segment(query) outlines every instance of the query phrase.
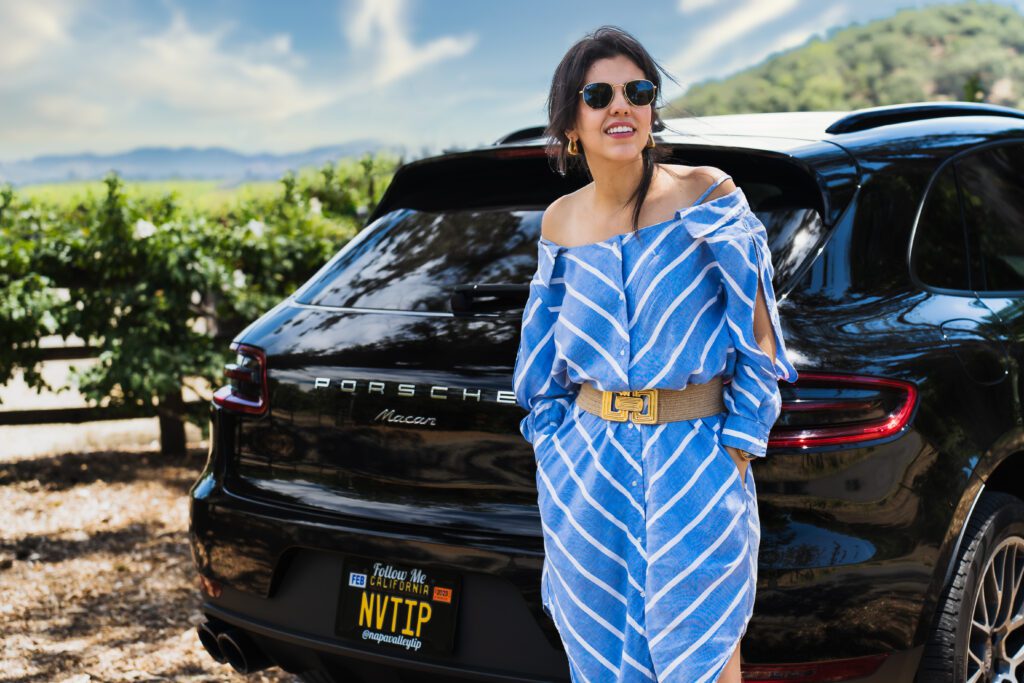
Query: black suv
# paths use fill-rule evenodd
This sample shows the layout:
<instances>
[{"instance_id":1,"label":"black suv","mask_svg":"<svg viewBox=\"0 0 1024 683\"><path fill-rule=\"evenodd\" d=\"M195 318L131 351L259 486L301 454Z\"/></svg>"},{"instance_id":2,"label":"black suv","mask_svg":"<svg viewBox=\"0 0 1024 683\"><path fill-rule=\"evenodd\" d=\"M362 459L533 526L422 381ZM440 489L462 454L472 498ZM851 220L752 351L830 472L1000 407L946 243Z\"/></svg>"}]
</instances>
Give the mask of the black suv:
<instances>
[{"instance_id":1,"label":"black suv","mask_svg":"<svg viewBox=\"0 0 1024 683\"><path fill-rule=\"evenodd\" d=\"M759 114L670 120L656 141L671 150L670 162L718 167L731 175L767 228L785 337L800 380L781 384L783 406L764 461L756 463L762 535L756 606L743 645L744 677L752 682L1024 680L1024 429L1021 410L1024 314L1024 111L973 103L917 103L853 111ZM190 542L203 590L202 642L212 656L247 672L274 665L319 681L569 680L559 634L540 604L542 542L532 447L522 438L511 380L529 281L536 267L541 213L552 200L586 182L551 172L538 128L513 133L491 146L418 161L402 166L367 226L298 291L246 328L232 344L238 355L212 405L209 461L191 490Z\"/></svg>"}]
</instances>

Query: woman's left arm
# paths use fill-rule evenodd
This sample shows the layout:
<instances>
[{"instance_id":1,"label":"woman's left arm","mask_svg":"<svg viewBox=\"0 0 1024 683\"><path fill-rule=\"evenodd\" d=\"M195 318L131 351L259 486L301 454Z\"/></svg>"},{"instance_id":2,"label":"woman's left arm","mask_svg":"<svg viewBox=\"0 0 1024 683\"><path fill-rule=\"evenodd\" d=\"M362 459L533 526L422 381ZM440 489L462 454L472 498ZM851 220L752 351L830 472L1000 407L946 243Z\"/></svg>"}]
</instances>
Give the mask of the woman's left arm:
<instances>
[{"instance_id":1,"label":"woman's left arm","mask_svg":"<svg viewBox=\"0 0 1024 683\"><path fill-rule=\"evenodd\" d=\"M774 367L776 356L775 342L771 318L764 300L763 289L758 287L754 311L754 338L758 345L771 359ZM735 447L726 445L727 450L740 467L741 477L745 472L745 467L749 464L749 459L743 455L743 450Z\"/></svg>"},{"instance_id":2,"label":"woman's left arm","mask_svg":"<svg viewBox=\"0 0 1024 683\"><path fill-rule=\"evenodd\" d=\"M778 385L779 380L795 382L798 374L787 358L772 282L774 273L765 227L747 206L735 219L737 223L729 233L728 247L723 243L717 251L726 293L726 322L735 352L735 362L730 383L724 388L723 397L728 412L720 436L722 445L762 458L766 453L769 432L781 412L781 395Z\"/></svg>"}]
</instances>

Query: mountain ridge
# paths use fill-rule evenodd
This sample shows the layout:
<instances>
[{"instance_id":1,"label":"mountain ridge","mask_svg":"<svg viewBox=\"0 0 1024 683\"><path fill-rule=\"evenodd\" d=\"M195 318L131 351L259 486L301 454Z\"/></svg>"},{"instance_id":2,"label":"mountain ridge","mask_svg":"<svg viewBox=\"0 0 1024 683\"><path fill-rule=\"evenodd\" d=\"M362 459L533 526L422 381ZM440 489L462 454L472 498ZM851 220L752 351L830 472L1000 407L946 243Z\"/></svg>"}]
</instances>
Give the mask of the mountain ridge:
<instances>
[{"instance_id":1,"label":"mountain ridge","mask_svg":"<svg viewBox=\"0 0 1024 683\"><path fill-rule=\"evenodd\" d=\"M0 162L0 182L20 186L35 184L100 179L112 170L125 180L166 180L175 179L236 181L247 180L278 180L285 171L323 164L343 158L392 149L378 140L362 139L341 144L320 146L301 151L281 153L261 152L248 154L220 146L201 147L197 146L168 147L158 146L144 146L125 151L105 154L92 152L41 155L27 159Z\"/></svg>"}]
</instances>

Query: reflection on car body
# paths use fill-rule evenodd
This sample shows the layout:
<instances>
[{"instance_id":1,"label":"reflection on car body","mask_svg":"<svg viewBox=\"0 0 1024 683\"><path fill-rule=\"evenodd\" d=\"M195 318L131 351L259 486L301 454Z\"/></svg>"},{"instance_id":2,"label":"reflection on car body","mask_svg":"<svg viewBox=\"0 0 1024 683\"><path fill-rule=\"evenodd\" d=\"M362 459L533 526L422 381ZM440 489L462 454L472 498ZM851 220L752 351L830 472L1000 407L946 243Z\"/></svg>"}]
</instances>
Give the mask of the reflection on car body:
<instances>
[{"instance_id":1,"label":"reflection on car body","mask_svg":"<svg viewBox=\"0 0 1024 683\"><path fill-rule=\"evenodd\" d=\"M844 111L674 119L658 138L678 163L720 167L734 178L768 231L779 311L799 382L781 385L784 409L771 434L768 458L756 465L762 534L757 600L743 649L745 677L754 681L960 681L1012 668L1024 645L1015 617L1024 598L1024 468L1020 370L1024 354L1024 112L984 104L932 103ZM511 378L527 282L536 265L540 218L546 205L585 181L552 173L535 128L486 147L417 161L400 169L368 225L297 292L250 325L233 343L239 356L211 407L211 457L191 491L190 541L203 584L204 646L240 669L276 665L312 680L569 680L558 634L539 601L543 543L537 511L534 453L520 435ZM369 585L375 567L392 567L396 584ZM1015 595L998 604L997 588Z\"/></svg>"}]
</instances>

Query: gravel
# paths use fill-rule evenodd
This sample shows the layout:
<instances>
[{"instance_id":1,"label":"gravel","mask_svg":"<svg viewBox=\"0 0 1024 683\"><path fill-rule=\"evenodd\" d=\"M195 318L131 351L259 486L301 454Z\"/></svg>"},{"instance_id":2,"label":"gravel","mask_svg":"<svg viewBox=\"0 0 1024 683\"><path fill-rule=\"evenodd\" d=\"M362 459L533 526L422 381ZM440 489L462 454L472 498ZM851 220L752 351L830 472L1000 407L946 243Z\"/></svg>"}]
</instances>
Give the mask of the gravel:
<instances>
[{"instance_id":1,"label":"gravel","mask_svg":"<svg viewBox=\"0 0 1024 683\"><path fill-rule=\"evenodd\" d=\"M199 591L187 541L188 491L205 461L205 450L195 448L183 459L166 458L151 450L126 450L0 458L0 600L0 681L237 681L298 683L300 679L275 667L246 677L209 658L197 639L195 626L202 621Z\"/></svg>"}]
</instances>

